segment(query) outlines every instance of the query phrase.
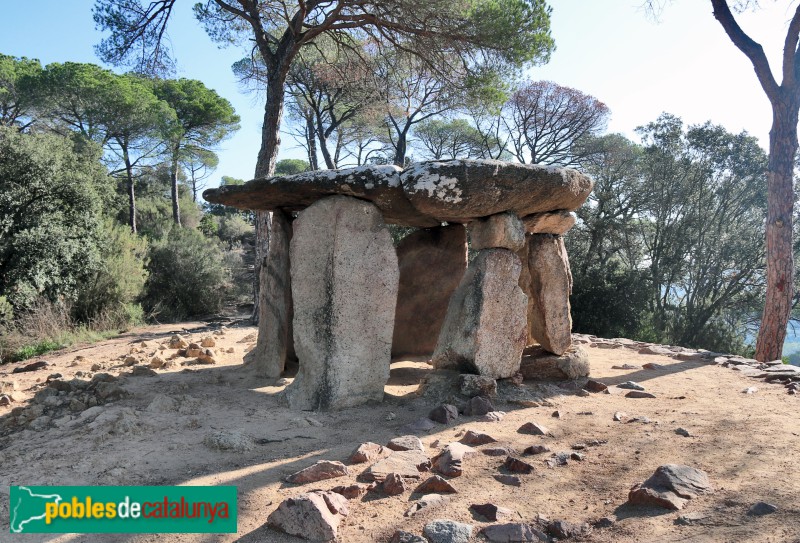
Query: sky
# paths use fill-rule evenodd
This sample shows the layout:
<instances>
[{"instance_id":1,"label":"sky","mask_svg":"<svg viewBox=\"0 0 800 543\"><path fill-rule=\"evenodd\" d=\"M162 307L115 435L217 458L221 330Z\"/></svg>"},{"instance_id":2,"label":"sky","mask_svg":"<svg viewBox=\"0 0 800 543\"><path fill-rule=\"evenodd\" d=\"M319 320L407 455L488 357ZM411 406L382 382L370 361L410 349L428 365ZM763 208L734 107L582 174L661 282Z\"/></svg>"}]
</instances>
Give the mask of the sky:
<instances>
[{"instance_id":1,"label":"sky","mask_svg":"<svg viewBox=\"0 0 800 543\"><path fill-rule=\"evenodd\" d=\"M608 129L636 139L635 128L652 121L664 111L680 116L689 124L711 121L735 132L747 130L766 148L772 113L748 60L735 48L714 18L708 0L674 0L666 3L657 21L642 9L643 0L550 0L553 11L551 29L557 48L548 64L531 68L526 75L533 80L548 79L593 95L608 105L612 114ZM180 1L168 33L179 65L177 76L198 79L232 102L242 119L240 131L221 145L219 167L207 184L215 187L223 175L252 179L259 145L263 104L258 97L241 92L230 66L246 54L238 48L219 49L206 35L191 13L192 0ZM0 39L0 53L39 59L44 64L67 61L100 63L92 48L104 37L95 27L92 17L93 0L37 0L35 12L26 1L0 0L0 18L4 23ZM762 0L762 9L738 16L741 25L754 39L761 42L774 66L779 62L783 36L797 1ZM283 134L280 158L303 158L303 153L288 134Z\"/></svg>"}]
</instances>

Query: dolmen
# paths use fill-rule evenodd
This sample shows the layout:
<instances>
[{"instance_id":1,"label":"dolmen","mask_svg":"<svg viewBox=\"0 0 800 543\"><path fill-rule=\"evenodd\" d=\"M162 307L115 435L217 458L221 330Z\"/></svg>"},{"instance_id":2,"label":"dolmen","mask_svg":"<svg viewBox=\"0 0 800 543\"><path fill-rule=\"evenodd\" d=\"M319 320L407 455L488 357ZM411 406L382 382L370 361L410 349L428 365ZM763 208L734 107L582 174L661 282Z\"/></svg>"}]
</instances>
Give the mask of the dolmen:
<instances>
[{"instance_id":1,"label":"dolmen","mask_svg":"<svg viewBox=\"0 0 800 543\"><path fill-rule=\"evenodd\" d=\"M259 312L259 341L249 356L263 378L279 378L292 351L300 361L297 376L285 391L289 406L296 409L340 409L382 399L392 356L426 356L436 368L449 368L504 379L519 372L524 348L537 342L542 350L561 357L571 348L570 296L572 279L562 235L576 223L575 211L585 202L593 187L592 179L572 169L519 164L492 160L452 160L415 163L405 169L384 164L258 179L239 185L206 190L203 195L208 202L268 213L258 214L266 242L262 249L261 284L266 290ZM387 224L417 228L395 246Z\"/></svg>"}]
</instances>

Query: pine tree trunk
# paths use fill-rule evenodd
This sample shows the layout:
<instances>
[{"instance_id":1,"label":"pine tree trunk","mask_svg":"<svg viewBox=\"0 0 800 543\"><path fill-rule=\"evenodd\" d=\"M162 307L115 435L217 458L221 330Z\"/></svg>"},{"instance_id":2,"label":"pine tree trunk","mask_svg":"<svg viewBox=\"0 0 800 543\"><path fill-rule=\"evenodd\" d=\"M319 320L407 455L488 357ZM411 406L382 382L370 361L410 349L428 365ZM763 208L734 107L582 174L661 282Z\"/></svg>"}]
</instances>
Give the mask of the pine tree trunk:
<instances>
[{"instance_id":1,"label":"pine tree trunk","mask_svg":"<svg viewBox=\"0 0 800 543\"><path fill-rule=\"evenodd\" d=\"M793 176L794 160L798 147L797 131L798 117L798 100L786 92L781 102L773 103L773 123L770 133L769 167L767 181L766 257L767 271L767 287L765 305L756 345L756 359L763 362L780 359L782 352L792 305L794 269L792 239L793 225Z\"/></svg>"},{"instance_id":2,"label":"pine tree trunk","mask_svg":"<svg viewBox=\"0 0 800 543\"><path fill-rule=\"evenodd\" d=\"M171 193L173 216L174 221L176 225L181 226L179 203L178 199L179 195L178 190L178 155L180 150L177 145L173 150L172 164L170 169Z\"/></svg>"},{"instance_id":3,"label":"pine tree trunk","mask_svg":"<svg viewBox=\"0 0 800 543\"><path fill-rule=\"evenodd\" d=\"M133 233L137 234L136 206L135 191L135 185L132 173L132 168L128 151L126 146L123 146L123 156L126 172L127 189L129 200L129 225Z\"/></svg>"}]
</instances>

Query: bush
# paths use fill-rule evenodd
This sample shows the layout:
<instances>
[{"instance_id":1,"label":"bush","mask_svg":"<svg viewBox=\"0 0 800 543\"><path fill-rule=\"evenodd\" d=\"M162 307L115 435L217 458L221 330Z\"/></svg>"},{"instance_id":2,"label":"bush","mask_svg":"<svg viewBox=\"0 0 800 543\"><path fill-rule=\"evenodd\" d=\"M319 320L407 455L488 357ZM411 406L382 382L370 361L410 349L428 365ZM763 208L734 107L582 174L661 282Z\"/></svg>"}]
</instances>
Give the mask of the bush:
<instances>
[{"instance_id":1,"label":"bush","mask_svg":"<svg viewBox=\"0 0 800 543\"><path fill-rule=\"evenodd\" d=\"M221 217L218 233L220 239L228 243L229 247L238 242L242 243L247 236L254 236L255 231L253 225L248 222L245 218L238 214L236 215Z\"/></svg>"},{"instance_id":2,"label":"bush","mask_svg":"<svg viewBox=\"0 0 800 543\"><path fill-rule=\"evenodd\" d=\"M145 259L147 252L147 240L133 234L128 227L106 220L101 243L102 265L84 285L73 308L73 314L81 322L103 321L99 328L115 328L132 324L129 319L137 317L131 314L131 305L142 295L147 274L145 267ZM141 321L141 310L137 320Z\"/></svg>"},{"instance_id":3,"label":"bush","mask_svg":"<svg viewBox=\"0 0 800 543\"><path fill-rule=\"evenodd\" d=\"M218 312L222 308L226 294L230 286L230 271L225 267L223 254L216 242L204 237L199 231L186 228L173 228L165 239L152 244L149 255L148 271L149 275L145 285L145 293L142 301L145 309L163 320L176 320L188 317Z\"/></svg>"},{"instance_id":4,"label":"bush","mask_svg":"<svg viewBox=\"0 0 800 543\"><path fill-rule=\"evenodd\" d=\"M13 307L8 301L5 296L0 296L0 329L10 326L13 322Z\"/></svg>"}]
</instances>

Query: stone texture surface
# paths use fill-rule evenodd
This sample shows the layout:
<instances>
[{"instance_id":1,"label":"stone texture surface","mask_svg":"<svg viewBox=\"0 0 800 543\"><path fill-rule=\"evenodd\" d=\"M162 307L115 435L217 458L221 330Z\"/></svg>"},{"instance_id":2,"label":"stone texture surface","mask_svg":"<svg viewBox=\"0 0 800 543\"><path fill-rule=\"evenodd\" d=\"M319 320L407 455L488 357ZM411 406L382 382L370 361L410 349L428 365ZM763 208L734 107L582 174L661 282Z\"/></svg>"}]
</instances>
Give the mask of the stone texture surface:
<instances>
[{"instance_id":1,"label":"stone texture surface","mask_svg":"<svg viewBox=\"0 0 800 543\"><path fill-rule=\"evenodd\" d=\"M421 440L417 436L411 435L404 435L406 436L401 436L391 439L387 444L387 448L394 451L400 451L415 450L424 452L424 446Z\"/></svg>"},{"instance_id":2,"label":"stone texture surface","mask_svg":"<svg viewBox=\"0 0 800 543\"><path fill-rule=\"evenodd\" d=\"M284 500L274 512L270 514L267 521L268 525L286 533L314 541L332 541L337 537L339 525L343 516L348 514L346 499L341 495L331 492L322 492L317 491Z\"/></svg>"},{"instance_id":3,"label":"stone texture surface","mask_svg":"<svg viewBox=\"0 0 800 543\"><path fill-rule=\"evenodd\" d=\"M466 229L461 224L418 230L405 237L398 245L397 252L400 277L391 356L424 355L429 356L433 353L444 320L451 295L458 285L467 267L467 248Z\"/></svg>"},{"instance_id":4,"label":"stone texture surface","mask_svg":"<svg viewBox=\"0 0 800 543\"><path fill-rule=\"evenodd\" d=\"M521 263L516 254L505 249L488 249L480 252L471 264L451 299L433 358L433 365L437 368L461 368L494 378L507 378L517 372L527 338L526 315L527 298L518 285Z\"/></svg>"},{"instance_id":5,"label":"stone texture surface","mask_svg":"<svg viewBox=\"0 0 800 543\"><path fill-rule=\"evenodd\" d=\"M698 469L683 465L668 464L658 467L653 475L644 482L633 487L629 493L629 503L633 505L640 505L660 507L672 510L679 510L686 504L688 500L713 490L710 482L706 473Z\"/></svg>"},{"instance_id":6,"label":"stone texture surface","mask_svg":"<svg viewBox=\"0 0 800 543\"><path fill-rule=\"evenodd\" d=\"M433 475L423 482L414 489L414 493L423 494L444 494L457 493L457 490L445 479L437 475Z\"/></svg>"},{"instance_id":7,"label":"stone texture surface","mask_svg":"<svg viewBox=\"0 0 800 543\"><path fill-rule=\"evenodd\" d=\"M374 461L389 455L391 451L378 444L371 442L366 442L359 445L351 454L348 459L348 463L355 464L364 463Z\"/></svg>"},{"instance_id":8,"label":"stone texture surface","mask_svg":"<svg viewBox=\"0 0 800 543\"><path fill-rule=\"evenodd\" d=\"M528 321L530 336L538 342L545 350L560 355L566 352L571 345L571 323L569 296L572 289L572 278L563 238L544 234L532 234L527 237L528 270L530 274L530 283L526 293L529 299Z\"/></svg>"},{"instance_id":9,"label":"stone texture surface","mask_svg":"<svg viewBox=\"0 0 800 543\"><path fill-rule=\"evenodd\" d=\"M521 218L527 233L536 234L548 234L563 235L576 224L577 217L574 212L563 210L550 212L536 213Z\"/></svg>"},{"instance_id":10,"label":"stone texture surface","mask_svg":"<svg viewBox=\"0 0 800 543\"><path fill-rule=\"evenodd\" d=\"M496 524L485 527L482 532L488 541L494 543L523 543L536 542L540 541L544 542L551 541L548 536L532 524L518 523L508 523L504 524Z\"/></svg>"},{"instance_id":11,"label":"stone texture surface","mask_svg":"<svg viewBox=\"0 0 800 543\"><path fill-rule=\"evenodd\" d=\"M348 475L348 468L340 462L336 461L331 461L321 460L310 466L292 474L287 477L285 481L296 484L302 484L324 480Z\"/></svg>"},{"instance_id":12,"label":"stone texture surface","mask_svg":"<svg viewBox=\"0 0 800 543\"><path fill-rule=\"evenodd\" d=\"M431 468L431 461L425 454L420 451L395 451L386 458L379 461L372 465L364 474L364 478L369 481L373 481L382 482L391 472L405 478L416 479L422 478L420 472L427 471Z\"/></svg>"},{"instance_id":13,"label":"stone texture surface","mask_svg":"<svg viewBox=\"0 0 800 543\"><path fill-rule=\"evenodd\" d=\"M474 250L478 250L494 248L503 248L518 252L525 244L525 228L521 220L514 213L504 212L470 222L469 227L470 246Z\"/></svg>"},{"instance_id":14,"label":"stone texture surface","mask_svg":"<svg viewBox=\"0 0 800 543\"><path fill-rule=\"evenodd\" d=\"M294 310L294 330L295 348L300 364L296 379L285 390L290 407L294 409L338 409L381 400L389 373L391 341L398 284L397 258L390 236L383 223L379 210L370 203L342 196L336 196L319 201L302 212L295 221L290 253Z\"/></svg>"},{"instance_id":15,"label":"stone texture surface","mask_svg":"<svg viewBox=\"0 0 800 543\"><path fill-rule=\"evenodd\" d=\"M431 543L468 543L471 538L474 526L467 524L450 520L434 520L424 526L423 533Z\"/></svg>"},{"instance_id":16,"label":"stone texture surface","mask_svg":"<svg viewBox=\"0 0 800 543\"><path fill-rule=\"evenodd\" d=\"M497 393L497 384L496 380L489 377L470 374L462 374L459 378L459 389L461 394L472 397L479 396L494 397Z\"/></svg>"},{"instance_id":17,"label":"stone texture surface","mask_svg":"<svg viewBox=\"0 0 800 543\"><path fill-rule=\"evenodd\" d=\"M525 379L544 379L561 380L576 379L588 376L590 372L588 351L579 346L573 346L567 351L560 355L556 355L545 350L540 346L535 346L525 350L521 362L520 371Z\"/></svg>"},{"instance_id":18,"label":"stone texture surface","mask_svg":"<svg viewBox=\"0 0 800 543\"><path fill-rule=\"evenodd\" d=\"M422 213L445 222L460 222L505 211L512 211L521 217L540 212L562 209L573 210L581 206L591 191L593 184L590 178L573 170L542 166L528 165L492 160L451 160L415 163L401 173L401 180L404 191L415 208Z\"/></svg>"},{"instance_id":19,"label":"stone texture surface","mask_svg":"<svg viewBox=\"0 0 800 543\"><path fill-rule=\"evenodd\" d=\"M440 222L414 209L403 191L400 181L400 168L392 165L370 165L358 167L302 173L295 175L256 179L239 186L226 186L207 190L202 194L207 201L244 209L300 211L320 200L333 195L344 195L370 201L382 211L386 222L421 227L439 226Z\"/></svg>"},{"instance_id":20,"label":"stone texture surface","mask_svg":"<svg viewBox=\"0 0 800 543\"><path fill-rule=\"evenodd\" d=\"M292 332L292 301L289 251L292 234L292 226L286 214L278 210L266 219L270 222L264 226L266 233L266 253L259 272L259 280L262 291L259 307L259 328L256 346L244 358L245 363L254 366L257 376L267 379L278 379L284 370L287 358L294 355Z\"/></svg>"},{"instance_id":21,"label":"stone texture surface","mask_svg":"<svg viewBox=\"0 0 800 543\"><path fill-rule=\"evenodd\" d=\"M442 452L433 459L433 470L446 476L451 477L461 476L463 472L463 464L465 459L477 454L477 450L467 445L458 442L454 442L447 445Z\"/></svg>"}]
</instances>

